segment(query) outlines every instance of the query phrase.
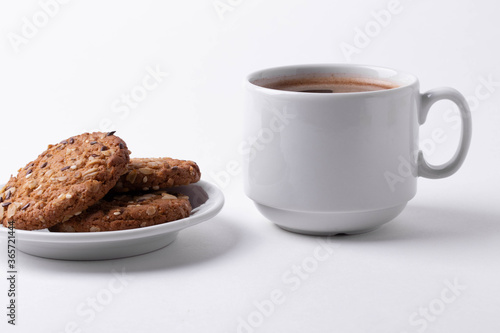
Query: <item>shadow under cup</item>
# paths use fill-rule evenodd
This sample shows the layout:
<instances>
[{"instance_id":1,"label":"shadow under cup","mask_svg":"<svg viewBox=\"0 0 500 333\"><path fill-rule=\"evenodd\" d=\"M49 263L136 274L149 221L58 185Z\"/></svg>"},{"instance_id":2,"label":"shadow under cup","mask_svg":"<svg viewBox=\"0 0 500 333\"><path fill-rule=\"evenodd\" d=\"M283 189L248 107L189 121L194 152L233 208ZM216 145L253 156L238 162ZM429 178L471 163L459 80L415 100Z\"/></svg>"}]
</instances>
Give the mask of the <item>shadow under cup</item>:
<instances>
[{"instance_id":1,"label":"shadow under cup","mask_svg":"<svg viewBox=\"0 0 500 333\"><path fill-rule=\"evenodd\" d=\"M249 75L246 82L246 106L244 116L244 139L239 150L243 154L244 186L247 196L254 201L260 213L285 230L313 235L354 234L373 230L396 217L415 194L421 159L418 147L418 127L425 119L426 112L422 119L422 96L419 91L419 80L413 75L386 68L356 65L303 65L265 69ZM339 85L359 90L329 92Z\"/></svg>"}]
</instances>

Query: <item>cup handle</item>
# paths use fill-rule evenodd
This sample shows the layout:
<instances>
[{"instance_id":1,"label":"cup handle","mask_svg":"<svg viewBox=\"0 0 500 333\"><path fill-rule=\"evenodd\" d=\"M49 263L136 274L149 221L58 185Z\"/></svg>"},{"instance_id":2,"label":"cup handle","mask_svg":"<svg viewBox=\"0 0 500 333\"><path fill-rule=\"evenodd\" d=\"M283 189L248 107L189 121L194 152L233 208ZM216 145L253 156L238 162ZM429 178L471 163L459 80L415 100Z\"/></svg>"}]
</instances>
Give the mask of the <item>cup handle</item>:
<instances>
[{"instance_id":1,"label":"cup handle","mask_svg":"<svg viewBox=\"0 0 500 333\"><path fill-rule=\"evenodd\" d=\"M428 163L425 159L421 150L418 152L418 175L422 177L434 179L443 178L450 176L456 172L460 168L464 161L470 145L472 128L471 119L471 115L469 107L463 95L453 88L437 88L428 91L421 95L421 105L418 117L420 126L425 122L429 111L433 104L440 100L447 99L455 103L459 109L461 120L461 138L457 149L451 160L441 165L436 166Z\"/></svg>"}]
</instances>

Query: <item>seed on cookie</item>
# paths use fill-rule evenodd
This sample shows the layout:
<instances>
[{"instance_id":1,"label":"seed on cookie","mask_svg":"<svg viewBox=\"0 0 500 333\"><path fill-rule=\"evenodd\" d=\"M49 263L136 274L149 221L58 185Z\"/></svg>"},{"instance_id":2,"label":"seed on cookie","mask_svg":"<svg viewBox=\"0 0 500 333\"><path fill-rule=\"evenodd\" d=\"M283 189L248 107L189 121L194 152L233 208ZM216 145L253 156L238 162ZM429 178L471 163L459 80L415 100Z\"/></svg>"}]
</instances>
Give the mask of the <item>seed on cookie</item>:
<instances>
[{"instance_id":1,"label":"seed on cookie","mask_svg":"<svg viewBox=\"0 0 500 333\"><path fill-rule=\"evenodd\" d=\"M134 170L133 170L127 174L126 177L125 177L128 182L133 183L135 182L137 176L137 172Z\"/></svg>"},{"instance_id":2,"label":"seed on cookie","mask_svg":"<svg viewBox=\"0 0 500 333\"><path fill-rule=\"evenodd\" d=\"M87 163L87 167L88 166L96 164L100 164L102 162L98 159L93 158L90 160L91 161Z\"/></svg>"},{"instance_id":3,"label":"seed on cookie","mask_svg":"<svg viewBox=\"0 0 500 333\"><path fill-rule=\"evenodd\" d=\"M147 165L152 168L158 168L162 165L160 163L156 162L148 162Z\"/></svg>"},{"instance_id":4,"label":"seed on cookie","mask_svg":"<svg viewBox=\"0 0 500 333\"><path fill-rule=\"evenodd\" d=\"M147 175L149 175L153 173L153 170L149 168L145 167L147 168L141 168L137 170L142 174Z\"/></svg>"},{"instance_id":5,"label":"seed on cookie","mask_svg":"<svg viewBox=\"0 0 500 333\"><path fill-rule=\"evenodd\" d=\"M18 204L14 203L10 205L9 204L7 211L6 217L9 219L13 217L16 212L18 208Z\"/></svg>"},{"instance_id":6,"label":"seed on cookie","mask_svg":"<svg viewBox=\"0 0 500 333\"><path fill-rule=\"evenodd\" d=\"M84 176L83 175L83 179L91 179L95 177L99 172L96 171L96 172L89 173Z\"/></svg>"},{"instance_id":7,"label":"seed on cookie","mask_svg":"<svg viewBox=\"0 0 500 333\"><path fill-rule=\"evenodd\" d=\"M156 212L156 207L152 206L148 207L146 211L147 215L154 215Z\"/></svg>"},{"instance_id":8,"label":"seed on cookie","mask_svg":"<svg viewBox=\"0 0 500 333\"><path fill-rule=\"evenodd\" d=\"M82 175L85 176L89 174L93 173L99 170L98 168L94 167L93 168L88 170L84 171Z\"/></svg>"},{"instance_id":9,"label":"seed on cookie","mask_svg":"<svg viewBox=\"0 0 500 333\"><path fill-rule=\"evenodd\" d=\"M35 180L31 180L33 181L28 182L27 187L32 190L36 188L38 185L37 181Z\"/></svg>"}]
</instances>

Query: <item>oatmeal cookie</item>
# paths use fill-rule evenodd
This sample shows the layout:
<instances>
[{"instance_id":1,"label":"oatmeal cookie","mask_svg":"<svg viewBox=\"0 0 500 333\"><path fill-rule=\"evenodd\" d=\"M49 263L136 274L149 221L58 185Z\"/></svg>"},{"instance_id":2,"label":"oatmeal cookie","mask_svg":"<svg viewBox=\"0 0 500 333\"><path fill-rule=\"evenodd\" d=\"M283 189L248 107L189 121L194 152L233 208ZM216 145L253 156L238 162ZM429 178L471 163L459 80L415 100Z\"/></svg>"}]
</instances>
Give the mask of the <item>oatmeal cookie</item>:
<instances>
[{"instance_id":1,"label":"oatmeal cookie","mask_svg":"<svg viewBox=\"0 0 500 333\"><path fill-rule=\"evenodd\" d=\"M117 184L113 189L113 191L122 193L132 191L143 191L164 189L169 188L174 186L187 185L194 183L200 180L201 174L199 167L195 162L186 160L181 160L170 158L132 158L127 168L127 172L120 179Z\"/></svg>"},{"instance_id":2,"label":"oatmeal cookie","mask_svg":"<svg viewBox=\"0 0 500 333\"><path fill-rule=\"evenodd\" d=\"M126 172L130 153L124 141L114 135L114 132L105 133L95 132L74 136L54 145L49 145L47 150L19 171L16 177L12 177L0 191L0 220L5 227L13 220L15 228L28 230L43 229L68 220L96 203L105 196L108 191L115 186L120 176Z\"/></svg>"},{"instance_id":3,"label":"oatmeal cookie","mask_svg":"<svg viewBox=\"0 0 500 333\"><path fill-rule=\"evenodd\" d=\"M191 205L187 196L180 194L169 194L163 190L150 193L122 194L110 194L96 204L80 214L73 217L69 220L49 228L50 232L88 232L111 231L131 229L145 227L169 222L183 218L188 217L191 211Z\"/></svg>"}]
</instances>

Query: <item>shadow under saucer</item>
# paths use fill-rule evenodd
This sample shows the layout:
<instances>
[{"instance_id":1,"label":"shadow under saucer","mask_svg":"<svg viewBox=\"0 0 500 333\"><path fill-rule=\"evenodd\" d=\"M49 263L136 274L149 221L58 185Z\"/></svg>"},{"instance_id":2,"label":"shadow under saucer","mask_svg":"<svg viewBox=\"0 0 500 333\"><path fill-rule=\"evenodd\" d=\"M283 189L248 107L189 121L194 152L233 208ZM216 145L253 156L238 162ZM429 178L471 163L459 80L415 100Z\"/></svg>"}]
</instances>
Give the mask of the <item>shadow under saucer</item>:
<instances>
[{"instance_id":1,"label":"shadow under saucer","mask_svg":"<svg viewBox=\"0 0 500 333\"><path fill-rule=\"evenodd\" d=\"M181 233L173 243L161 249L146 254L119 259L95 261L64 261L37 257L29 255L24 255L22 261L25 265L38 267L38 269L62 272L66 274L80 274L109 273L114 267L117 271L125 268L127 272L142 272L173 269L181 267L199 264L212 260L224 255L236 246L241 238L243 231L237 228L237 223L233 223L221 216L217 216L207 223L196 226Z\"/></svg>"}]
</instances>

